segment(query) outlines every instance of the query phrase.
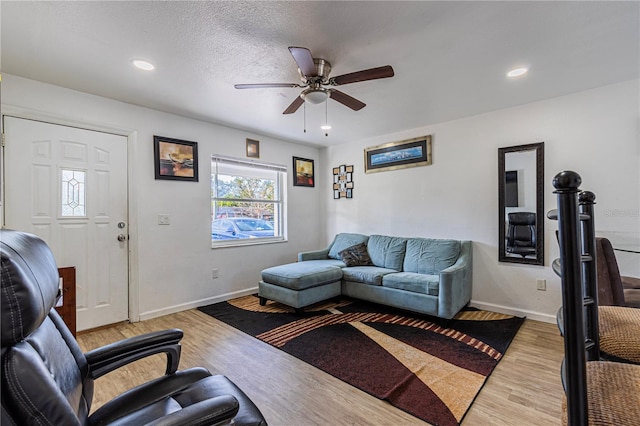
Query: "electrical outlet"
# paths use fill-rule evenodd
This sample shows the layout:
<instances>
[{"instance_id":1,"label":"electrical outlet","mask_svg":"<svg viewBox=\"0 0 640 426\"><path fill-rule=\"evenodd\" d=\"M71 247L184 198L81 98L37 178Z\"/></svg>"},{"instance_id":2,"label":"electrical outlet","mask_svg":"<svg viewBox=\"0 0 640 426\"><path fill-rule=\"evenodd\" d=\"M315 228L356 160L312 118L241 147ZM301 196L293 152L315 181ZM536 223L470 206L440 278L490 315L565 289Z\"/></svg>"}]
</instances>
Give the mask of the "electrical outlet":
<instances>
[{"instance_id":1,"label":"electrical outlet","mask_svg":"<svg viewBox=\"0 0 640 426\"><path fill-rule=\"evenodd\" d=\"M158 225L169 225L170 223L170 219L169 215L164 214L160 214L159 216L158 214Z\"/></svg>"},{"instance_id":2,"label":"electrical outlet","mask_svg":"<svg viewBox=\"0 0 640 426\"><path fill-rule=\"evenodd\" d=\"M218 268L214 268L213 270L212 268L212 279L216 279L219 278L219 270Z\"/></svg>"},{"instance_id":3,"label":"electrical outlet","mask_svg":"<svg viewBox=\"0 0 640 426\"><path fill-rule=\"evenodd\" d=\"M537 290L542 291L546 291L546 280L544 279L538 279L537 282Z\"/></svg>"}]
</instances>

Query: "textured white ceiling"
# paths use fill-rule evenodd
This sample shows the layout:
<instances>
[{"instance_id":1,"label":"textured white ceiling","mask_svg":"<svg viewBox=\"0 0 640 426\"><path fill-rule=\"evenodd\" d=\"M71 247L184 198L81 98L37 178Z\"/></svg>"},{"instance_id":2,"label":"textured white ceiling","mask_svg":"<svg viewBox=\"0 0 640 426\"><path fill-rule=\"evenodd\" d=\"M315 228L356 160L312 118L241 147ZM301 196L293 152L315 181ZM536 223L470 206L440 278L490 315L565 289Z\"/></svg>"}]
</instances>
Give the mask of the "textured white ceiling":
<instances>
[{"instance_id":1,"label":"textured white ceiling","mask_svg":"<svg viewBox=\"0 0 640 426\"><path fill-rule=\"evenodd\" d=\"M401 131L623 81L639 77L640 51L639 2L320 2L190 2L14 2L0 1L1 27L1 71L21 76L147 107L295 141L319 145L331 145ZM333 64L332 76L389 64L396 70L393 78L343 85L338 89L368 104L357 113L330 99L328 106L329 123L334 125L327 138L319 127L325 120L325 104L306 108L307 133L303 133L303 107L290 116L281 113L300 92L300 88L235 90L234 83L299 82L296 65L286 47L302 46ZM508 81L504 72L518 64L532 67L525 77ZM133 68L129 62L138 57L156 64L156 70L146 73Z\"/></svg>"}]
</instances>

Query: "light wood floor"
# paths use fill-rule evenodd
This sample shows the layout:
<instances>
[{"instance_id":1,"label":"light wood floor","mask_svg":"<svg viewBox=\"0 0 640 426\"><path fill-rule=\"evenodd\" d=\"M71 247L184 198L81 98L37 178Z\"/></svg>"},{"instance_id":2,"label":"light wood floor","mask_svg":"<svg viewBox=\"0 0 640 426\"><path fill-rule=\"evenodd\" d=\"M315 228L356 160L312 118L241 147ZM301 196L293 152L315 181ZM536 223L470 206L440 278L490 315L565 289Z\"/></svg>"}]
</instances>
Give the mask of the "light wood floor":
<instances>
[{"instance_id":1,"label":"light wood floor","mask_svg":"<svg viewBox=\"0 0 640 426\"><path fill-rule=\"evenodd\" d=\"M123 324L79 335L78 340L84 351L128 337L152 331L176 327L184 330L180 369L202 365L213 373L226 375L247 393L260 409L271 426L354 425L425 425L428 424L335 378L293 357L196 310L191 310L133 324ZM562 390L559 371L563 352L563 343L555 325L526 320L507 352L490 377L463 421L463 425L560 425ZM113 372L97 380L95 386L94 409L118 394L133 386L156 377L164 372L164 357L156 355Z\"/></svg>"}]
</instances>

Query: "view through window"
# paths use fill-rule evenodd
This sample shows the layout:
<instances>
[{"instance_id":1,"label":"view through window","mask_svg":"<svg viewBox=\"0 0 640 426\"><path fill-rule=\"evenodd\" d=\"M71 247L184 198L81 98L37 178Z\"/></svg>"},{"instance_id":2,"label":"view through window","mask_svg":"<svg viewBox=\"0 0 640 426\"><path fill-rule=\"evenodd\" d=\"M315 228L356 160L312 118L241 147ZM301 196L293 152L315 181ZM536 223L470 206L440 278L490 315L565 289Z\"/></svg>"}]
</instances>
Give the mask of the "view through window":
<instances>
[{"instance_id":1,"label":"view through window","mask_svg":"<svg viewBox=\"0 0 640 426\"><path fill-rule=\"evenodd\" d=\"M212 159L211 190L212 194L212 212L211 229L212 247L221 246L249 244L284 240L285 225L284 220L284 184L286 180L286 167L282 166L214 155Z\"/></svg>"}]
</instances>

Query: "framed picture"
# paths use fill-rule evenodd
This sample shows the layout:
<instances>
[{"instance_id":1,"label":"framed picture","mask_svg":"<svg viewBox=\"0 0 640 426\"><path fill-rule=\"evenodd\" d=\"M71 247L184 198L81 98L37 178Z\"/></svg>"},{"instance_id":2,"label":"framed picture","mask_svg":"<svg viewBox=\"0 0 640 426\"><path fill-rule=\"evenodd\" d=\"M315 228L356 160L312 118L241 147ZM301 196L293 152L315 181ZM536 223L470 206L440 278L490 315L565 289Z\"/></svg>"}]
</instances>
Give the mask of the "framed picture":
<instances>
[{"instance_id":1,"label":"framed picture","mask_svg":"<svg viewBox=\"0 0 640 426\"><path fill-rule=\"evenodd\" d=\"M431 135L420 137L402 141L389 143L364 149L365 163L365 173L371 173L381 171L395 170L404 168L428 165L432 164Z\"/></svg>"},{"instance_id":2,"label":"framed picture","mask_svg":"<svg viewBox=\"0 0 640 426\"><path fill-rule=\"evenodd\" d=\"M246 141L246 156L250 158L260 158L259 141L247 138Z\"/></svg>"},{"instance_id":3,"label":"framed picture","mask_svg":"<svg viewBox=\"0 0 640 426\"><path fill-rule=\"evenodd\" d=\"M198 182L198 165L197 142L181 140L159 136L154 136L154 151L155 173L155 179L177 180Z\"/></svg>"},{"instance_id":4,"label":"framed picture","mask_svg":"<svg viewBox=\"0 0 640 426\"><path fill-rule=\"evenodd\" d=\"M297 157L293 157L294 180L293 184L296 186L314 187L315 180L314 175L314 160Z\"/></svg>"}]
</instances>

